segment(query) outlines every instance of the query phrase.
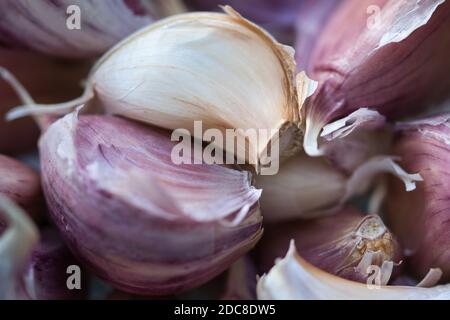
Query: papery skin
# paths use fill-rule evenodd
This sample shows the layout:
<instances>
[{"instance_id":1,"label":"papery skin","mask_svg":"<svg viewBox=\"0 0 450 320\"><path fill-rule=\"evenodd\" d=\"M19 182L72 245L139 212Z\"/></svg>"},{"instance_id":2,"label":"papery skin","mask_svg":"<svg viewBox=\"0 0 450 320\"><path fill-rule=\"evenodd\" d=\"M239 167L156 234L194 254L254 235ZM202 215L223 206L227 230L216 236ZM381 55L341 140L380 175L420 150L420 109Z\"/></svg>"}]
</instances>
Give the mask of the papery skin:
<instances>
[{"instance_id":1,"label":"papery skin","mask_svg":"<svg viewBox=\"0 0 450 320\"><path fill-rule=\"evenodd\" d=\"M40 180L38 173L24 163L9 157L0 154L0 193L8 197L20 206L34 219L39 220L42 216L45 210L45 203L41 189Z\"/></svg>"},{"instance_id":2,"label":"papery skin","mask_svg":"<svg viewBox=\"0 0 450 320\"><path fill-rule=\"evenodd\" d=\"M379 261L373 262L381 267L384 261L391 261L398 264L402 259L402 250L395 238L385 226L379 217L371 215L367 216L353 207L346 206L333 216L325 217L309 220L299 220L266 226L264 236L258 245L258 264L260 273L268 272L273 265L276 259L282 257L291 240L295 240L298 252L301 257L318 268L343 278L365 283L369 275L357 268L365 253L380 251L384 257ZM370 239L367 233L362 236L359 234L361 226L365 226L370 221L376 231L374 239ZM393 268L397 272L398 268Z\"/></svg>"},{"instance_id":3,"label":"papery skin","mask_svg":"<svg viewBox=\"0 0 450 320\"><path fill-rule=\"evenodd\" d=\"M277 262L268 274L262 276L258 282L257 289L258 300L275 300L279 299L298 300L325 300L329 299L336 300L403 300L450 299L450 285L442 285L429 288L423 288L403 286L379 286L373 281L367 284L363 284L338 277L330 274L315 267L301 258L298 254L293 241L292 241L288 252L284 258Z\"/></svg>"},{"instance_id":4,"label":"papery skin","mask_svg":"<svg viewBox=\"0 0 450 320\"><path fill-rule=\"evenodd\" d=\"M91 58L102 54L119 41L138 29L170 13L176 13L183 8L178 0L141 0L115 0L106 2L91 0L42 0L38 1L28 0L5 0L0 2L0 42L15 47L23 47L53 56L67 58ZM69 28L76 20L76 11L68 10L70 6L77 6L79 10L79 28Z\"/></svg>"},{"instance_id":5,"label":"papery skin","mask_svg":"<svg viewBox=\"0 0 450 320\"><path fill-rule=\"evenodd\" d=\"M91 64L84 62L65 62L52 59L36 53L27 52L23 50L4 48L0 47L0 68L5 68L15 75L20 82L24 85L37 102L42 103L53 103L67 100L77 96L82 92L81 82L87 75ZM20 103L20 101L16 94L7 83L0 79L0 138L0 153L11 155L15 155L26 152L33 151L36 147L37 142L39 135L39 129L31 118L26 118L11 122L5 121L5 115L9 109Z\"/></svg>"},{"instance_id":6,"label":"papery skin","mask_svg":"<svg viewBox=\"0 0 450 320\"><path fill-rule=\"evenodd\" d=\"M261 235L261 217L257 208L260 191L250 186L250 174L215 165L174 164L171 159L171 151L175 143L170 141L168 133L128 120L111 116L79 116L70 114L51 125L40 140L40 147L43 188L52 216L72 250L93 272L120 290L141 295L168 295L192 288L209 280L224 270L254 245Z\"/></svg>"},{"instance_id":7,"label":"papery skin","mask_svg":"<svg viewBox=\"0 0 450 320\"><path fill-rule=\"evenodd\" d=\"M391 181L387 201L389 224L411 255L410 269L418 276L422 277L431 268L440 268L443 272L443 280L450 280L450 231L448 227L449 213L448 195L450 188L450 179L448 169L448 164L450 160L450 114L397 124L397 134L393 150L402 160L402 164L406 169L418 171L425 180L417 185L417 190L410 193L403 193L395 181Z\"/></svg>"},{"instance_id":8,"label":"papery skin","mask_svg":"<svg viewBox=\"0 0 450 320\"><path fill-rule=\"evenodd\" d=\"M302 107L305 130L305 151L311 155L322 155L325 151L316 145L322 127L333 121L346 116L361 108L367 108L378 112L389 119L396 119L425 109L435 101L440 101L447 98L450 86L448 57L450 48L450 3L432 0L422 1L414 9L415 1L400 1L378 0L356 1L346 0L332 16L315 47L308 69L308 75L319 82L319 86L315 93ZM378 25L376 22L378 17L368 10L381 8Z\"/></svg>"}]
</instances>

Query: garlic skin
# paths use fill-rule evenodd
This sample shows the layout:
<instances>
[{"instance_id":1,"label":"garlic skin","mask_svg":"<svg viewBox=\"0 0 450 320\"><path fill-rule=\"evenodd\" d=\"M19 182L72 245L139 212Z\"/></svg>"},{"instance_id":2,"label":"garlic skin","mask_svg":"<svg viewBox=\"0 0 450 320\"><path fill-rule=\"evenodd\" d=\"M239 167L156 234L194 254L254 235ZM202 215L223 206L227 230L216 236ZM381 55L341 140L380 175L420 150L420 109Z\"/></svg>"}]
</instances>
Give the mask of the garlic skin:
<instances>
[{"instance_id":1,"label":"garlic skin","mask_svg":"<svg viewBox=\"0 0 450 320\"><path fill-rule=\"evenodd\" d=\"M43 188L53 219L75 255L97 275L110 283L116 288L130 293L162 296L176 293L201 285L223 271L253 246L261 236L261 216L258 209L258 201L261 192L250 185L251 177L248 172L235 170L216 165L200 165L174 164L171 159L171 151L175 143L171 141L169 133L133 121L112 116L80 115L72 113L52 124L40 139L40 148Z\"/></svg>"},{"instance_id":2,"label":"garlic skin","mask_svg":"<svg viewBox=\"0 0 450 320\"><path fill-rule=\"evenodd\" d=\"M304 148L309 155L314 156L324 155L325 151L318 140L323 134L322 129L333 124L337 120L351 115L354 119L343 126L347 133L355 128L354 122L363 127L367 126L367 122L382 124L384 116L391 120L423 110L434 102L441 101L448 97L450 83L448 76L450 69L448 62L450 43L450 3L440 0L411 1L407 0L372 0L354 1L348 0L343 2L332 16L314 49L308 68L308 75L320 83L315 93L302 107L303 126L305 131ZM333 140L339 138L341 134L334 134Z\"/></svg>"},{"instance_id":3,"label":"garlic skin","mask_svg":"<svg viewBox=\"0 0 450 320\"><path fill-rule=\"evenodd\" d=\"M295 81L295 64L292 48L280 44L262 29L242 17L230 7L225 7L226 14L212 13L190 13L173 16L151 25L128 37L105 54L92 70L84 95L77 99L66 103L50 106L31 105L12 111L9 115L10 120L28 113L56 113L63 114L84 102L91 101L95 95L97 103L91 103L108 114L118 115L144 122L166 129L187 129L194 135L194 121L202 121L202 130L217 129L226 137L226 129L231 129L238 139L249 140L249 147L239 145L249 153L241 156L243 150L234 150L233 146L218 144L226 151L252 164L257 168L272 142L279 141L279 145L283 147L280 153L291 153L299 148L297 123L299 119ZM248 129L253 130L266 129L267 135L258 135L255 140L249 139L246 133Z\"/></svg>"},{"instance_id":4,"label":"garlic skin","mask_svg":"<svg viewBox=\"0 0 450 320\"><path fill-rule=\"evenodd\" d=\"M145 26L162 17L183 11L183 7L179 0L115 0L106 2L89 0L42 0L38 1L28 0L5 0L0 2L0 41L14 47L25 47L52 56L67 58L91 58L101 55L118 42L141 27Z\"/></svg>"},{"instance_id":5,"label":"garlic skin","mask_svg":"<svg viewBox=\"0 0 450 320\"><path fill-rule=\"evenodd\" d=\"M0 47L0 78L5 78L5 69L9 70L23 84L38 103L54 103L77 97L82 91L81 82L83 78L87 76L90 67L89 63L82 61L64 62L38 54L16 49L11 49ZM10 155L16 155L35 150L39 134L38 128L31 118L26 118L11 122L5 121L5 115L9 109L21 103L16 94L8 84L7 82L0 80L0 137L9 137L6 139L0 139L0 153Z\"/></svg>"},{"instance_id":6,"label":"garlic skin","mask_svg":"<svg viewBox=\"0 0 450 320\"><path fill-rule=\"evenodd\" d=\"M369 274L366 269L371 265L378 265L384 272L381 279L383 285L388 283L395 264L399 263L402 258L401 248L393 235L387 228L379 216L375 215L365 215L354 207L346 206L334 215L310 220L300 220L272 225L266 227L264 236L258 246L259 265L264 273L269 271L275 260L283 255L291 240L294 239L300 256L313 265L325 271L343 278L365 283Z\"/></svg>"},{"instance_id":7,"label":"garlic skin","mask_svg":"<svg viewBox=\"0 0 450 320\"><path fill-rule=\"evenodd\" d=\"M33 169L17 160L0 154L0 194L6 196L16 203L34 219L39 220L45 209L45 204L41 189L39 176Z\"/></svg>"},{"instance_id":8,"label":"garlic skin","mask_svg":"<svg viewBox=\"0 0 450 320\"><path fill-rule=\"evenodd\" d=\"M375 283L363 284L338 277L321 270L308 263L298 255L293 240L286 256L278 261L268 274L263 275L258 282L257 289L257 294L259 300L346 300L401 300L450 299L450 285L442 285L428 288L401 286L379 286Z\"/></svg>"},{"instance_id":9,"label":"garlic skin","mask_svg":"<svg viewBox=\"0 0 450 320\"><path fill-rule=\"evenodd\" d=\"M269 223L280 222L295 219L306 219L335 214L347 201L356 196L362 195L369 191L373 181L384 174L391 174L402 181L407 191L414 190L416 181L423 180L419 174L407 174L396 162L395 158L388 156L378 156L370 158L356 168L350 175L327 163L324 159L310 157L303 153L299 153L285 161L276 175L270 176L260 175L256 177L256 186L262 189L261 208L265 221ZM349 156L353 154L349 151Z\"/></svg>"},{"instance_id":10,"label":"garlic skin","mask_svg":"<svg viewBox=\"0 0 450 320\"><path fill-rule=\"evenodd\" d=\"M425 180L417 185L417 189L411 193L404 193L399 187L395 181L391 181L387 199L387 206L389 222L392 229L406 248L411 254L411 268L418 276L422 276L431 268L440 268L443 272L443 280L450 280L450 231L446 222L449 216L448 205L448 195L450 188L450 181L447 170L450 153L450 113L409 122L397 123L397 133L393 151L402 158L402 165L409 170L417 170Z\"/></svg>"}]
</instances>

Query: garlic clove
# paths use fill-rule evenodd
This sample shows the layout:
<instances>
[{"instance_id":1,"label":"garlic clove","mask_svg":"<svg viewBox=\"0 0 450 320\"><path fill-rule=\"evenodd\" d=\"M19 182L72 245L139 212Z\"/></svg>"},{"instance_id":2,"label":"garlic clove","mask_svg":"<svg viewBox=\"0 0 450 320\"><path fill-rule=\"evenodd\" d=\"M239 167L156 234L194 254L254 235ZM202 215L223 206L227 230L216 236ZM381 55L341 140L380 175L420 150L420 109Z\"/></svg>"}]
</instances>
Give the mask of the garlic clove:
<instances>
[{"instance_id":1,"label":"garlic clove","mask_svg":"<svg viewBox=\"0 0 450 320\"><path fill-rule=\"evenodd\" d=\"M346 206L334 215L310 220L300 220L266 226L264 236L258 246L258 251L260 270L266 272L272 267L275 260L283 255L291 239L295 240L299 254L307 261L317 267L332 274L351 280L365 283L369 275L367 271L370 266L375 265L388 268L384 273L382 269L383 284L387 284L392 273L392 267L401 261L402 256L399 244L384 224L380 217L375 215L365 215L353 207Z\"/></svg>"},{"instance_id":2,"label":"garlic clove","mask_svg":"<svg viewBox=\"0 0 450 320\"><path fill-rule=\"evenodd\" d=\"M85 62L64 62L49 58L39 54L14 49L0 48L0 75L3 79L6 75L7 69L16 76L18 80L26 87L38 103L53 103L70 99L79 95L82 90L80 84L82 79L87 75L90 64ZM20 103L20 101L15 93L6 82L0 80L0 136L5 138L0 140L0 153L11 155L15 155L34 150L39 136L39 131L32 119L19 119L13 122L8 122L4 120L5 115L10 108Z\"/></svg>"},{"instance_id":3,"label":"garlic clove","mask_svg":"<svg viewBox=\"0 0 450 320\"><path fill-rule=\"evenodd\" d=\"M97 56L103 53L119 41L138 29L162 17L183 11L182 3L178 0L115 0L109 3L98 1L90 2L79 0L59 0L55 1L45 0L38 1L20 0L5 0L0 3L0 40L11 46L24 47L53 56L67 58L88 58Z\"/></svg>"},{"instance_id":4,"label":"garlic clove","mask_svg":"<svg viewBox=\"0 0 450 320\"><path fill-rule=\"evenodd\" d=\"M448 61L450 42L450 4L441 0L413 1L364 0L362 1L345 1L332 16L316 44L308 69L309 76L318 81L319 86L314 95L302 105L301 112L305 132L304 149L310 156L317 156L326 154L318 140L322 130L325 126L329 129L335 125L334 122L353 114L353 121L364 128L368 119L379 123L385 115L389 119L395 119L425 109L432 101L440 101L448 97L448 89L450 85L447 75L450 71ZM364 108L371 112L359 112ZM377 121L375 112L380 113Z\"/></svg>"},{"instance_id":5,"label":"garlic clove","mask_svg":"<svg viewBox=\"0 0 450 320\"><path fill-rule=\"evenodd\" d=\"M45 209L45 205L41 189L39 175L31 168L17 160L0 154L0 194L8 197L17 204L30 215L34 219L38 221Z\"/></svg>"},{"instance_id":6,"label":"garlic clove","mask_svg":"<svg viewBox=\"0 0 450 320\"><path fill-rule=\"evenodd\" d=\"M196 13L182 14L165 19L139 31L117 45L104 55L92 70L85 93L78 99L66 103L50 106L32 105L14 110L9 114L10 120L30 112L35 114L52 112L63 114L84 102L91 101L95 95L97 103L91 103L101 108L107 113L126 117L167 129L186 129L200 140L205 137L194 134L195 121L201 121L203 131L216 128L226 138L228 128L237 140L248 141L248 146L238 145L239 150L235 150L236 141L232 146L219 139L213 143L241 160L249 162L258 169L272 145L278 142L283 148L280 153L290 153L299 148L297 123L299 119L295 83L295 62L292 48L280 44L262 29L242 17L230 7L224 7L226 14L212 13ZM250 131L258 133L252 138Z\"/></svg>"},{"instance_id":7,"label":"garlic clove","mask_svg":"<svg viewBox=\"0 0 450 320\"><path fill-rule=\"evenodd\" d=\"M257 289L258 300L276 300L280 299L299 300L313 300L322 299L345 300L355 299L356 300L413 300L436 299L450 299L450 285L441 285L430 288L426 288L402 286L387 286L377 285L376 280L367 284L363 284L338 277L321 270L308 263L298 255L293 241L292 241L288 252L284 258L278 261L268 274L263 275L258 282Z\"/></svg>"},{"instance_id":8,"label":"garlic clove","mask_svg":"<svg viewBox=\"0 0 450 320\"><path fill-rule=\"evenodd\" d=\"M256 177L256 185L263 190L261 201L261 208L266 222L272 223L299 218L311 218L334 214L351 198L362 195L369 191L374 181L383 174L390 174L402 180L405 189L409 191L415 189L415 182L422 180L419 174L408 174L395 162L395 157L385 156L379 156L373 157L358 166L351 175L346 174L328 163L323 159L313 158L301 153L287 160L276 175L270 176L261 175Z\"/></svg>"},{"instance_id":9,"label":"garlic clove","mask_svg":"<svg viewBox=\"0 0 450 320\"><path fill-rule=\"evenodd\" d=\"M411 268L417 276L424 276L430 268L440 268L443 273L443 280L450 280L450 231L446 222L449 216L447 202L450 179L448 180L447 159L450 154L449 142L450 138L450 114L443 115L397 124L398 131L395 139L394 150L395 154L401 157L403 166L408 170L414 170L420 173L424 181L418 184L418 189L409 194L402 191L395 181L391 181L387 199L388 216L390 225L411 255Z\"/></svg>"},{"instance_id":10,"label":"garlic clove","mask_svg":"<svg viewBox=\"0 0 450 320\"><path fill-rule=\"evenodd\" d=\"M168 295L192 288L206 282L224 270L251 248L261 236L261 218L258 208L258 200L261 192L250 185L250 173L217 165L195 164L175 164L170 157L175 143L169 140L167 132L114 116L85 116L72 113L52 124L40 139L40 150L43 188L53 219L76 255L98 275L120 290L143 295Z\"/></svg>"}]
</instances>

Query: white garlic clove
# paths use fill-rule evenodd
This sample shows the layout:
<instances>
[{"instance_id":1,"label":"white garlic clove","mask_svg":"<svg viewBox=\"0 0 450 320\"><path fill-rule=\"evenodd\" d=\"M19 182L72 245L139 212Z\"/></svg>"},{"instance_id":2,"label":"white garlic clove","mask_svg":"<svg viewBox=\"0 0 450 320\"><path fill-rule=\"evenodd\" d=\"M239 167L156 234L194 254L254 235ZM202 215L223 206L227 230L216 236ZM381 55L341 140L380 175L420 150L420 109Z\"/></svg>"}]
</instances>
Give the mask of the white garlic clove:
<instances>
[{"instance_id":1,"label":"white garlic clove","mask_svg":"<svg viewBox=\"0 0 450 320\"><path fill-rule=\"evenodd\" d=\"M50 106L31 105L14 110L8 115L11 119L30 112L37 114L50 112L65 113L84 102L90 101L95 96L100 107L107 113L126 117L167 129L187 129L194 136L194 121L201 121L202 130L217 129L225 139L227 128L236 141L230 145L219 138L213 142L242 161L250 162L257 168L266 160L273 143L279 143L281 154L290 154L293 149L299 149L298 127L299 113L297 102L295 79L295 62L292 48L280 44L262 29L242 17L230 7L225 7L226 14L212 13L188 13L167 18L135 33L108 51L92 70L85 93L82 97L71 102ZM234 149L239 139L248 141L248 146L241 143Z\"/></svg>"},{"instance_id":2,"label":"white garlic clove","mask_svg":"<svg viewBox=\"0 0 450 320\"><path fill-rule=\"evenodd\" d=\"M111 283L114 287L132 293L148 295L168 295L192 288L206 282L224 270L251 248L261 236L261 218L258 208L258 201L261 191L251 186L251 176L248 172L235 170L217 165L195 164L175 164L170 157L175 143L171 141L167 132L118 117L101 115L84 116L72 113L52 124L40 139L40 150L43 188L52 216L72 250L99 276Z\"/></svg>"},{"instance_id":3,"label":"white garlic clove","mask_svg":"<svg viewBox=\"0 0 450 320\"><path fill-rule=\"evenodd\" d=\"M276 300L280 299L297 300L316 300L320 299L347 300L405 300L409 299L413 300L432 299L450 299L450 285L441 285L430 288L426 288L402 286L383 286L377 282L376 277L372 279L366 284L359 283L341 278L328 273L317 268L307 262L298 255L293 241L292 241L288 252L284 258L277 261L275 265L268 274L263 275L258 282L257 289L258 300Z\"/></svg>"}]
</instances>

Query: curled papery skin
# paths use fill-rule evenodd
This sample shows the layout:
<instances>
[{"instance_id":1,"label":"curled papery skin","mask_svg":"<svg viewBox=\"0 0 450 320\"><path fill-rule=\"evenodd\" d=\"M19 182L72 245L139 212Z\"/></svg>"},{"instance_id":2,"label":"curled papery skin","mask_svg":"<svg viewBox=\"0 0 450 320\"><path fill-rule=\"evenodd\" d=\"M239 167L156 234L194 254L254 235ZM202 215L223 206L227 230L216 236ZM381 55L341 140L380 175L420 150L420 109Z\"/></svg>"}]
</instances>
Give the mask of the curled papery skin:
<instances>
[{"instance_id":1,"label":"curled papery skin","mask_svg":"<svg viewBox=\"0 0 450 320\"><path fill-rule=\"evenodd\" d=\"M402 158L402 165L409 170L417 170L425 180L417 185L417 189L411 193L404 193L399 187L395 181L391 181L387 200L390 226L411 254L411 268L417 275L422 276L431 268L440 268L443 272L443 278L446 280L450 279L450 230L447 225L450 218L449 204L450 180L448 165L450 158L450 114L443 115L406 123L400 123L396 126L398 130L393 151Z\"/></svg>"},{"instance_id":2,"label":"curled papery skin","mask_svg":"<svg viewBox=\"0 0 450 320\"><path fill-rule=\"evenodd\" d=\"M198 286L223 271L254 245L261 235L261 218L258 208L259 191L250 185L250 173L217 165L195 164L175 164L171 158L171 152L176 143L171 141L168 133L133 121L111 116L79 116L74 112L52 124L39 141L43 188L53 219L75 254L99 276L120 290L143 295L168 295Z\"/></svg>"},{"instance_id":3,"label":"curled papery skin","mask_svg":"<svg viewBox=\"0 0 450 320\"><path fill-rule=\"evenodd\" d=\"M383 124L384 118L393 119L412 114L429 106L432 102L446 99L450 86L448 57L450 53L450 3L442 0L375 0L352 1L348 0L340 5L319 38L309 62L308 75L320 83L315 93L302 107L305 130L304 148L312 157L326 153L318 142L321 130L328 126L328 136L338 129L333 139L341 137L343 131L347 134L357 127L375 127ZM334 121L347 117L348 121L334 128Z\"/></svg>"},{"instance_id":4,"label":"curled papery skin","mask_svg":"<svg viewBox=\"0 0 450 320\"><path fill-rule=\"evenodd\" d=\"M53 56L68 58L81 58L94 57L102 54L115 44L136 30L162 17L179 12L183 8L178 0L115 0L106 2L91 0L44 0L40 1L26 0L6 0L0 2L0 41L14 47L24 47Z\"/></svg>"},{"instance_id":5,"label":"curled papery skin","mask_svg":"<svg viewBox=\"0 0 450 320\"><path fill-rule=\"evenodd\" d=\"M367 284L364 284L344 279L333 275L313 266L298 255L293 240L286 256L278 261L268 274L262 276L258 282L257 289L258 299L263 300L276 299L300 300L316 300L320 299L347 300L399 300L446 299L450 299L450 285L444 285L428 288L401 286L382 286L377 283L376 277L371 279Z\"/></svg>"},{"instance_id":6,"label":"curled papery skin","mask_svg":"<svg viewBox=\"0 0 450 320\"><path fill-rule=\"evenodd\" d=\"M219 10L219 5L230 5L245 16L270 32L275 38L284 43L292 44L295 33L295 22L300 9L304 7L304 2L310 1L296 0L248 0L244 1L238 0L184 0L189 8L198 11L204 11Z\"/></svg>"},{"instance_id":7,"label":"curled papery skin","mask_svg":"<svg viewBox=\"0 0 450 320\"><path fill-rule=\"evenodd\" d=\"M21 102L8 83L2 80L5 76L5 72L4 68L10 71L27 89L37 102L42 103L54 103L71 99L77 96L82 92L81 81L88 73L90 67L89 63L83 62L63 62L38 54L16 49L0 48L0 138L0 153L11 155L15 155L35 149L39 134L38 128L31 118L18 119L17 121L11 122L5 121L5 115L8 110Z\"/></svg>"},{"instance_id":8,"label":"curled papery skin","mask_svg":"<svg viewBox=\"0 0 450 320\"><path fill-rule=\"evenodd\" d=\"M45 209L45 204L41 189L39 176L33 169L22 163L12 158L6 156L0 155L0 193L8 197L20 206L31 216L36 219L38 219Z\"/></svg>"},{"instance_id":9,"label":"curled papery skin","mask_svg":"<svg viewBox=\"0 0 450 320\"><path fill-rule=\"evenodd\" d=\"M78 99L64 104L49 106L30 106L10 112L10 119L28 112L39 113L65 113L82 102L89 101L95 96L99 103L95 105L110 114L119 115L168 129L184 129L194 135L194 121L201 121L202 128L199 139L206 139L201 134L208 129L215 129L225 137L227 128L240 139L249 143L231 144L218 137L212 142L242 160L246 160L257 167L266 153L269 143L280 140L280 146L288 150L299 148L299 139L291 132L299 129L290 123L299 121L294 82L295 64L292 48L281 45L262 29L243 18L230 7L225 7L226 14L214 13L196 13L182 14L165 19L135 33L106 53L93 69L84 95ZM290 132L286 136L289 142L282 139L284 132Z\"/></svg>"},{"instance_id":10,"label":"curled papery skin","mask_svg":"<svg viewBox=\"0 0 450 320\"><path fill-rule=\"evenodd\" d=\"M387 284L390 279L394 264L399 263L402 258L401 250L399 244L384 224L380 217L375 215L364 215L356 209L348 206L342 209L334 216L324 217L306 221L302 220L286 223L271 225L265 228L265 234L258 246L259 266L263 272L269 271L276 259L282 257L291 239L295 240L300 256L320 269L344 278L365 283L371 272L366 271L369 266L376 265L380 267L381 273L381 284Z\"/></svg>"},{"instance_id":11,"label":"curled papery skin","mask_svg":"<svg viewBox=\"0 0 450 320\"><path fill-rule=\"evenodd\" d=\"M297 218L310 218L333 214L348 200L355 196L363 195L369 190L374 180L381 175L388 173L403 181L405 190L414 190L416 181L421 181L420 175L407 173L395 162L395 158L387 156L379 156L373 157L358 166L351 175L346 174L323 159L313 158L301 153L287 160L276 175L270 176L256 176L256 185L263 190L261 201L261 209L266 222L276 222L289 220Z\"/></svg>"}]
</instances>

